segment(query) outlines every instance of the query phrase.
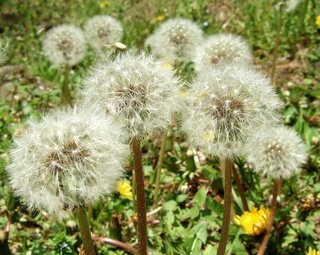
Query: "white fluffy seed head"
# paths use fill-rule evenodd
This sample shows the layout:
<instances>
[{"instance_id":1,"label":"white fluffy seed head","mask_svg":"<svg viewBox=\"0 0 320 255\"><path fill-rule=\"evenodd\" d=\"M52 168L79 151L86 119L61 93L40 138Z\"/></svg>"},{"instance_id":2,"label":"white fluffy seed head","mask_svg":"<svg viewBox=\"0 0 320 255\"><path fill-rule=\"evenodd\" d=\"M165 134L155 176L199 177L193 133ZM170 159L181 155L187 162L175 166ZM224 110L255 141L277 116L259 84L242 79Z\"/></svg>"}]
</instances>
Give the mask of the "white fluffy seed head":
<instances>
[{"instance_id":1,"label":"white fluffy seed head","mask_svg":"<svg viewBox=\"0 0 320 255\"><path fill-rule=\"evenodd\" d=\"M98 52L105 52L107 48L117 42L120 42L123 34L123 28L120 22L114 18L110 16L104 15L98 15L89 19L86 23L84 29L90 45Z\"/></svg>"},{"instance_id":2,"label":"white fluffy seed head","mask_svg":"<svg viewBox=\"0 0 320 255\"><path fill-rule=\"evenodd\" d=\"M20 196L27 206L32 209L42 209L58 217L67 216L74 208L91 204L103 196L113 191L118 180L123 174L122 164L128 154L128 147L123 142L124 138L119 127L101 114L94 108L90 107L86 109L78 108L71 110L56 111L46 116L39 122L30 122L28 128L22 136L16 139L10 153L11 161L7 167L11 183L16 195Z\"/></svg>"},{"instance_id":3,"label":"white fluffy seed head","mask_svg":"<svg viewBox=\"0 0 320 255\"><path fill-rule=\"evenodd\" d=\"M73 66L77 64L82 61L86 53L86 43L85 38L81 29L73 25L60 25L53 28L48 31L43 41L43 50L44 54L54 65L58 67L66 65Z\"/></svg>"},{"instance_id":4,"label":"white fluffy seed head","mask_svg":"<svg viewBox=\"0 0 320 255\"><path fill-rule=\"evenodd\" d=\"M179 18L173 18L175 19L170 19L160 25L160 27L146 40L145 44L151 47L152 52L155 56L163 58L167 61L172 62L191 61L194 53L195 47L200 44L203 39L203 31L193 22L191 20Z\"/></svg>"},{"instance_id":5,"label":"white fluffy seed head","mask_svg":"<svg viewBox=\"0 0 320 255\"><path fill-rule=\"evenodd\" d=\"M209 72L203 73L196 79L189 93L188 99L188 107L184 114L182 129L187 134L190 144L198 147L208 154L216 155L223 158L232 158L242 153L243 146L249 135L261 125L268 123L273 123L278 121L278 116L277 111L282 105L272 87L270 81L257 71L245 67L234 65L229 65L214 69Z\"/></svg>"},{"instance_id":6,"label":"white fluffy seed head","mask_svg":"<svg viewBox=\"0 0 320 255\"><path fill-rule=\"evenodd\" d=\"M179 80L174 77L173 71L167 68L163 62L156 60L151 56L147 56L143 54L137 55L127 53L117 57L114 61L110 61L97 65L84 82L84 88L82 91L82 98L88 105L92 102L96 102L106 114L111 116L127 130L131 138L148 134L152 134L166 127L170 123L173 113L177 112L180 106L179 87Z\"/></svg>"},{"instance_id":7,"label":"white fluffy seed head","mask_svg":"<svg viewBox=\"0 0 320 255\"><path fill-rule=\"evenodd\" d=\"M194 61L195 69L198 73L205 70L215 67L221 64L251 64L252 62L251 50L248 44L245 40L238 36L230 34L218 34L209 37L201 44L196 48L195 52Z\"/></svg>"},{"instance_id":8,"label":"white fluffy seed head","mask_svg":"<svg viewBox=\"0 0 320 255\"><path fill-rule=\"evenodd\" d=\"M246 150L248 155L248 162L253 164L254 168L254 171L264 176L269 176L275 179L287 179L298 173L300 166L305 163L307 158L306 149L301 138L297 134L296 132L284 126L276 126L275 128L267 127L260 129L251 136L246 146Z\"/></svg>"}]
</instances>

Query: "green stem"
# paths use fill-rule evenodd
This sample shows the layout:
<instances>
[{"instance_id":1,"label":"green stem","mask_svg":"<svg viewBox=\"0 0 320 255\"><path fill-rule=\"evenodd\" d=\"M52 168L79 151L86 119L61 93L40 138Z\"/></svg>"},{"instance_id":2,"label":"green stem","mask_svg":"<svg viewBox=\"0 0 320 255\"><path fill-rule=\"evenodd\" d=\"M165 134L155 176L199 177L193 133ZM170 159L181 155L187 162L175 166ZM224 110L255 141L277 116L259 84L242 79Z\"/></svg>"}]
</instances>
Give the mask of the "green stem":
<instances>
[{"instance_id":1,"label":"green stem","mask_svg":"<svg viewBox=\"0 0 320 255\"><path fill-rule=\"evenodd\" d=\"M137 139L133 139L132 144L132 150L134 158L135 181L136 187L136 205L138 217L137 223L138 235L138 240L139 246L138 244L139 255L147 255L147 229L146 208L145 193L144 180L144 176L142 162L142 155L140 147L140 141Z\"/></svg>"},{"instance_id":2,"label":"green stem","mask_svg":"<svg viewBox=\"0 0 320 255\"><path fill-rule=\"evenodd\" d=\"M280 193L282 181L281 178L274 183L272 195L272 199L270 211L270 214L266 231L262 241L259 248L257 255L264 255L267 248L268 243L270 238L272 227L274 221L276 209L277 201L278 194Z\"/></svg>"},{"instance_id":3,"label":"green stem","mask_svg":"<svg viewBox=\"0 0 320 255\"><path fill-rule=\"evenodd\" d=\"M92 239L91 236L89 224L87 216L85 211L83 207L79 207L77 210L78 221L79 223L79 227L82 239L83 245L83 247L85 255L95 255L95 252Z\"/></svg>"},{"instance_id":4,"label":"green stem","mask_svg":"<svg viewBox=\"0 0 320 255\"><path fill-rule=\"evenodd\" d=\"M223 189L225 193L225 175L226 167L227 167L226 165L228 160L224 159L221 159L220 162L220 167L222 178ZM230 212L231 214L231 218L235 217L235 212L233 204L231 204L231 210L230 208L231 212ZM234 162L232 159L232 169L234 168L233 164Z\"/></svg>"},{"instance_id":5,"label":"green stem","mask_svg":"<svg viewBox=\"0 0 320 255\"><path fill-rule=\"evenodd\" d=\"M233 175L235 180L238 187L238 189L242 203L243 209L245 211L249 211L249 208L243 185L243 183L238 173L236 168L234 166L233 169Z\"/></svg>"},{"instance_id":6,"label":"green stem","mask_svg":"<svg viewBox=\"0 0 320 255\"><path fill-rule=\"evenodd\" d=\"M273 55L271 71L271 79L273 85L274 83L275 75L276 63L278 55L278 53L280 42L280 34L282 26L282 18L283 8L283 4L280 3L278 16L277 23L277 28L275 40L275 43L273 51Z\"/></svg>"},{"instance_id":7,"label":"green stem","mask_svg":"<svg viewBox=\"0 0 320 255\"><path fill-rule=\"evenodd\" d=\"M222 159L221 162L224 169L223 170L225 176L224 177L224 206L223 221L220 240L218 248L217 255L224 255L225 253L226 248L228 240L229 233L229 229L231 217L232 199L232 183L231 181L233 164L233 160L229 159Z\"/></svg>"},{"instance_id":8,"label":"green stem","mask_svg":"<svg viewBox=\"0 0 320 255\"><path fill-rule=\"evenodd\" d=\"M166 141L167 137L167 131L164 131L164 133L162 137L161 147L160 150L159 157L156 168L156 180L155 185L154 196L153 209L156 209L158 205L159 201L160 184L161 174L162 167L164 158Z\"/></svg>"},{"instance_id":9,"label":"green stem","mask_svg":"<svg viewBox=\"0 0 320 255\"><path fill-rule=\"evenodd\" d=\"M61 105L72 105L72 101L71 92L69 86L69 78L70 70L71 70L70 66L66 65L64 68L63 74L64 78L61 89Z\"/></svg>"}]
</instances>

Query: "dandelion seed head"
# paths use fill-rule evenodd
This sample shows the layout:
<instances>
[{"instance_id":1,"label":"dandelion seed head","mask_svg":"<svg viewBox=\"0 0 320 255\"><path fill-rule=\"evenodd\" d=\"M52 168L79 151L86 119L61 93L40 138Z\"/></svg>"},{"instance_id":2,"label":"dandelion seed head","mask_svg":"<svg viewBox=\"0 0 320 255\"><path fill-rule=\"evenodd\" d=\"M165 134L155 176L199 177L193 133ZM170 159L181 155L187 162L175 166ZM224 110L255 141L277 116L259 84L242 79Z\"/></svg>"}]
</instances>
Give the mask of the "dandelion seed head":
<instances>
[{"instance_id":1,"label":"dandelion seed head","mask_svg":"<svg viewBox=\"0 0 320 255\"><path fill-rule=\"evenodd\" d=\"M243 145L248 137L256 128L265 123L270 123L277 122L279 118L277 111L282 105L278 97L274 91L269 80L265 78L262 74L249 68L236 65L230 65L217 68L201 74L195 81L189 93L187 100L188 107L184 113L182 128L188 136L189 143L203 150L204 152L226 158L233 157L241 154Z\"/></svg>"},{"instance_id":2,"label":"dandelion seed head","mask_svg":"<svg viewBox=\"0 0 320 255\"><path fill-rule=\"evenodd\" d=\"M305 147L300 137L292 130L284 126L277 126L272 128L266 127L256 131L249 140L247 145L248 157L248 162L252 163L256 172L264 176L269 176L275 179L287 179L298 173L300 167L306 160L307 156L305 151Z\"/></svg>"},{"instance_id":3,"label":"dandelion seed head","mask_svg":"<svg viewBox=\"0 0 320 255\"><path fill-rule=\"evenodd\" d=\"M147 39L145 44L151 47L152 52L155 56L163 58L170 62L181 61L189 61L191 60L196 46L201 43L203 37L203 33L201 29L192 21L187 19L176 18L174 19L170 19L161 24L159 28Z\"/></svg>"},{"instance_id":4,"label":"dandelion seed head","mask_svg":"<svg viewBox=\"0 0 320 255\"><path fill-rule=\"evenodd\" d=\"M108 61L98 65L95 68L84 82L84 88L82 92L82 97L85 103L96 102L106 114L111 116L126 129L131 137L142 136L148 134L152 134L166 127L170 122L173 114L178 111L180 106L179 87L179 80L175 78L172 70L164 67L164 63L144 54L136 55L130 53L126 53L118 57L113 61Z\"/></svg>"},{"instance_id":5,"label":"dandelion seed head","mask_svg":"<svg viewBox=\"0 0 320 255\"><path fill-rule=\"evenodd\" d=\"M10 153L11 161L7 168L11 183L16 195L20 196L27 206L32 209L42 209L51 214L61 217L67 216L74 208L91 204L115 189L117 181L123 174L122 164L128 154L128 148L123 142L124 138L120 131L120 127L100 114L96 109L91 107L86 109L78 108L71 110L55 111L38 122L30 122L28 128L23 135L16 139Z\"/></svg>"},{"instance_id":6,"label":"dandelion seed head","mask_svg":"<svg viewBox=\"0 0 320 255\"><path fill-rule=\"evenodd\" d=\"M195 68L198 73L206 69L214 67L221 64L251 64L252 60L251 51L249 46L245 40L238 36L230 34L217 34L209 37L201 44L197 47L195 51L194 62Z\"/></svg>"},{"instance_id":7,"label":"dandelion seed head","mask_svg":"<svg viewBox=\"0 0 320 255\"><path fill-rule=\"evenodd\" d=\"M84 29L89 43L95 50L99 52L103 52L109 46L121 41L123 33L123 28L120 22L116 19L110 16L104 15L98 15L89 19L86 23Z\"/></svg>"},{"instance_id":8,"label":"dandelion seed head","mask_svg":"<svg viewBox=\"0 0 320 255\"><path fill-rule=\"evenodd\" d=\"M66 65L73 66L77 64L82 61L85 55L86 51L86 43L85 38L81 29L75 26L71 25L59 25L49 30L45 36L43 43L43 50L44 54L54 65L58 67Z\"/></svg>"}]
</instances>

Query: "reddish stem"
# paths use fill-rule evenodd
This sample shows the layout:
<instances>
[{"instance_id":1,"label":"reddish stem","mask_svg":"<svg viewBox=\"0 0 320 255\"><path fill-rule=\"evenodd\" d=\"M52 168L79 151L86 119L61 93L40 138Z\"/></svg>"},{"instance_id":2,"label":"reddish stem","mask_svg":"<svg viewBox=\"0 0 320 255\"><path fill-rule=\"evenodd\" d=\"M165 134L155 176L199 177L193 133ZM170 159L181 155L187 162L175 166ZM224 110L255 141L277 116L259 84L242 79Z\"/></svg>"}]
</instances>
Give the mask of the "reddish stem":
<instances>
[{"instance_id":1,"label":"reddish stem","mask_svg":"<svg viewBox=\"0 0 320 255\"><path fill-rule=\"evenodd\" d=\"M272 197L273 195L271 205L270 214L266 231L262 241L259 248L257 255L264 255L267 248L268 243L270 238L272 227L275 216L277 201L277 197L280 192L281 188L282 180L280 179L276 181L275 182L273 188Z\"/></svg>"}]
</instances>

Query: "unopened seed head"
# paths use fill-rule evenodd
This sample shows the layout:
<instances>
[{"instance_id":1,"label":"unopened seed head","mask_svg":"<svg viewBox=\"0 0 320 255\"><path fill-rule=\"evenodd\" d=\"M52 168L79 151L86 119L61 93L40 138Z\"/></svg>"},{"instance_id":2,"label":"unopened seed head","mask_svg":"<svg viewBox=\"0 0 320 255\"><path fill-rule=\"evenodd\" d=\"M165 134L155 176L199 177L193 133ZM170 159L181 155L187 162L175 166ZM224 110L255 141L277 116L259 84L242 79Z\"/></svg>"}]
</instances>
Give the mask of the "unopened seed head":
<instances>
[{"instance_id":1,"label":"unopened seed head","mask_svg":"<svg viewBox=\"0 0 320 255\"><path fill-rule=\"evenodd\" d=\"M225 64L241 64L239 65L247 64L251 64L252 62L251 50L248 44L245 40L238 36L230 34L218 34L209 37L201 44L197 47L195 51L194 62L195 68L198 73L204 70L209 69L218 65Z\"/></svg>"},{"instance_id":2,"label":"unopened seed head","mask_svg":"<svg viewBox=\"0 0 320 255\"><path fill-rule=\"evenodd\" d=\"M89 43L96 51L100 52L104 52L106 48L110 47L110 46L120 42L123 34L123 28L120 22L116 19L110 16L104 15L98 15L91 18L86 22L85 27L85 32Z\"/></svg>"},{"instance_id":3,"label":"unopened seed head","mask_svg":"<svg viewBox=\"0 0 320 255\"><path fill-rule=\"evenodd\" d=\"M70 66L74 66L82 61L86 53L86 43L85 38L81 29L73 25L60 25L53 28L48 31L43 41L43 53L54 65L58 67L67 65Z\"/></svg>"},{"instance_id":4,"label":"unopened seed head","mask_svg":"<svg viewBox=\"0 0 320 255\"><path fill-rule=\"evenodd\" d=\"M187 99L188 108L184 112L184 118L182 127L188 136L189 142L209 154L217 155L220 157L233 157L241 154L243 145L250 134L256 130L261 124L277 122L279 117L277 111L282 104L271 86L270 80L265 78L263 75L256 71L246 67L235 65L227 65L202 73L194 82Z\"/></svg>"},{"instance_id":5,"label":"unopened seed head","mask_svg":"<svg viewBox=\"0 0 320 255\"><path fill-rule=\"evenodd\" d=\"M287 179L298 173L300 166L306 161L307 157L306 150L302 140L297 134L296 132L284 126L277 126L275 127L266 127L258 130L252 135L247 144L246 148L248 155L248 162L252 163L256 172L264 176L269 176L275 179Z\"/></svg>"},{"instance_id":6,"label":"unopened seed head","mask_svg":"<svg viewBox=\"0 0 320 255\"><path fill-rule=\"evenodd\" d=\"M10 153L11 161L7 168L11 183L16 195L20 196L28 207L34 209L42 209L51 214L61 217L68 215L74 208L91 204L115 189L117 181L123 174L122 164L128 153L128 148L123 142L124 138L119 127L110 120L104 117L94 108L77 108L73 110L58 110L46 116L39 122L30 122L28 128L23 135L16 139Z\"/></svg>"},{"instance_id":7,"label":"unopened seed head","mask_svg":"<svg viewBox=\"0 0 320 255\"><path fill-rule=\"evenodd\" d=\"M174 18L175 19L170 19L161 24L159 28L147 39L145 44L151 47L152 52L155 56L163 58L169 62L191 61L192 57L194 53L195 47L201 43L203 39L203 32L195 23L188 19Z\"/></svg>"},{"instance_id":8,"label":"unopened seed head","mask_svg":"<svg viewBox=\"0 0 320 255\"><path fill-rule=\"evenodd\" d=\"M143 54L138 55L128 53L118 56L114 61L110 61L97 65L85 80L82 95L83 100L88 104L95 101L107 115L111 116L129 132L130 137L142 136L148 134L152 134L166 127L171 121L173 113L177 112L179 107L181 106L179 94L179 80L174 77L173 71L164 67L164 63L155 59L151 56L147 56Z\"/></svg>"}]
</instances>

